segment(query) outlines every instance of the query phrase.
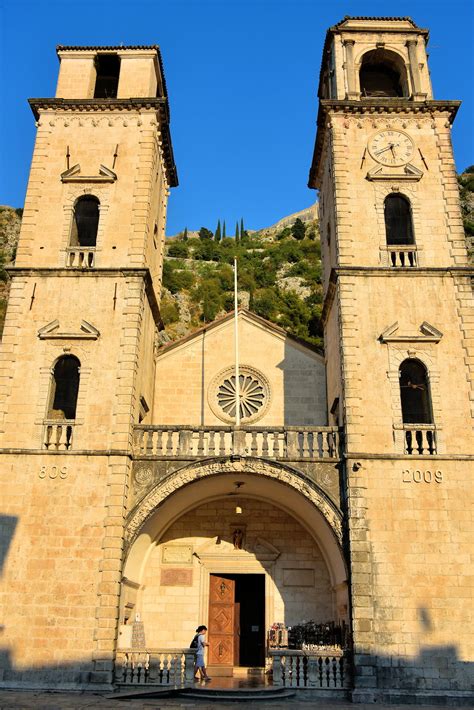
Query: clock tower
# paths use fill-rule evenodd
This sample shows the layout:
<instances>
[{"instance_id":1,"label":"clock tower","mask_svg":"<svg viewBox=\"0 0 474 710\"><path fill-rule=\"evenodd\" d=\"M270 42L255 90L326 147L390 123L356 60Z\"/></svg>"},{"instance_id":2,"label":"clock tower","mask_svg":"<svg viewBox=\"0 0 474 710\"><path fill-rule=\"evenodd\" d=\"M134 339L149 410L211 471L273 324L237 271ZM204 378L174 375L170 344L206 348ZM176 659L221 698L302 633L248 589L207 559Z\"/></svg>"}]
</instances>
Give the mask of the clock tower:
<instances>
[{"instance_id":1,"label":"clock tower","mask_svg":"<svg viewBox=\"0 0 474 710\"><path fill-rule=\"evenodd\" d=\"M327 32L320 75L318 127L309 185L319 190L319 211L324 272L324 312L328 405L332 422L339 424L345 432L344 475L347 556L349 560L355 673L354 700L402 699L408 695L462 697L472 689L473 647L473 587L468 585L465 577L474 547L472 519L474 368L473 272L468 262L450 134L460 102L434 100L426 55L428 32L406 17L346 17Z\"/></svg>"}]
</instances>

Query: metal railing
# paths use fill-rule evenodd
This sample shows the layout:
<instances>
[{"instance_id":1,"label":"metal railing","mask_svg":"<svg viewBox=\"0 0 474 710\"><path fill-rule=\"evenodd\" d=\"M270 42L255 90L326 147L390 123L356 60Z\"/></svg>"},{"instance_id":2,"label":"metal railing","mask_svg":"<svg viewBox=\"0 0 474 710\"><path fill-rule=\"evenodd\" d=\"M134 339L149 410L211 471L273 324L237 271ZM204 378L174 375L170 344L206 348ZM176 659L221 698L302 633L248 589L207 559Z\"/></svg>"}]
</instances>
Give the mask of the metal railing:
<instances>
[{"instance_id":1,"label":"metal railing","mask_svg":"<svg viewBox=\"0 0 474 710\"><path fill-rule=\"evenodd\" d=\"M138 457L191 458L205 458L215 456L242 455L279 459L339 459L340 436L338 427L252 427L210 426L206 427L178 426L139 425L134 427L134 455Z\"/></svg>"}]
</instances>

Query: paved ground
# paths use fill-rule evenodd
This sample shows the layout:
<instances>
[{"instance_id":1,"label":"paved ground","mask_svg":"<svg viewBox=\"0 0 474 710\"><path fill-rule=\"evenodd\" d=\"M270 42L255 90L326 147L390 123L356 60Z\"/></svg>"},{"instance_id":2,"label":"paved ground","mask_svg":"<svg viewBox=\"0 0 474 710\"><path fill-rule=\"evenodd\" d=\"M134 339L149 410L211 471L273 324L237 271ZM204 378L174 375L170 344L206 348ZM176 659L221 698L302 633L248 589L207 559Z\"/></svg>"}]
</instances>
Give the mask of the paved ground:
<instances>
[{"instance_id":1,"label":"paved ground","mask_svg":"<svg viewBox=\"0 0 474 710\"><path fill-rule=\"evenodd\" d=\"M244 703L226 702L211 702L204 700L178 698L174 699L157 699L145 698L141 700L121 700L112 697L108 694L51 692L43 691L0 691L0 710L81 710L85 709L112 710L152 710L168 709L173 710L220 710L229 709L238 710L243 707ZM307 700L286 699L273 701L245 702L245 710L315 710L370 710L374 710L374 705L368 705L362 704L356 705L343 701ZM377 710L411 710L415 707L419 710L439 710L439 706L403 705L384 705L376 704Z\"/></svg>"}]
</instances>

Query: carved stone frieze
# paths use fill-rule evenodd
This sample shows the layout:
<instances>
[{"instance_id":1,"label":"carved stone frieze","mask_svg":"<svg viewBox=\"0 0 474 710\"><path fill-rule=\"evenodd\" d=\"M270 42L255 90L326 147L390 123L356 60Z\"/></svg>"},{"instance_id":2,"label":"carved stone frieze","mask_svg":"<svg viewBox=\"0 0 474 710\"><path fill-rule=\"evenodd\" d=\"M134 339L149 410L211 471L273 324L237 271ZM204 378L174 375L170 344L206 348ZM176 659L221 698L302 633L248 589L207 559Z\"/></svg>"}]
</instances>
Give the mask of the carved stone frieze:
<instances>
[{"instance_id":1,"label":"carved stone frieze","mask_svg":"<svg viewBox=\"0 0 474 710\"><path fill-rule=\"evenodd\" d=\"M311 480L302 472L283 464L250 457L233 457L227 459L207 460L191 463L173 472L157 481L160 471L154 472L155 462L147 461L135 462L133 475L134 499L140 501L131 512L126 528L126 538L129 543L133 542L143 524L161 503L176 491L191 483L206 477L231 473L239 473L254 474L276 480L296 490L315 505L327 521L338 540L342 542L342 514L318 481L324 482L334 489L335 482L332 478L331 472L320 470Z\"/></svg>"}]
</instances>

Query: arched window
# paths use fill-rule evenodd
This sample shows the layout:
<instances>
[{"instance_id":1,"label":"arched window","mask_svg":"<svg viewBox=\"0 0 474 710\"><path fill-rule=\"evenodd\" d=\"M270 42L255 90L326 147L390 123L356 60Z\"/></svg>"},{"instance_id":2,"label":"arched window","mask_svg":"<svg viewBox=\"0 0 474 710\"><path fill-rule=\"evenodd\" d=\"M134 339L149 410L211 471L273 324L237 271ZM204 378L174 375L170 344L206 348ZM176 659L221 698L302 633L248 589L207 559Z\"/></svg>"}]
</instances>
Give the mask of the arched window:
<instances>
[{"instance_id":1,"label":"arched window","mask_svg":"<svg viewBox=\"0 0 474 710\"><path fill-rule=\"evenodd\" d=\"M76 417L76 410L79 386L80 372L80 363L78 359L71 355L66 355L59 358L54 366L51 387L49 408L48 409L48 419L59 419L74 420Z\"/></svg>"},{"instance_id":2,"label":"arched window","mask_svg":"<svg viewBox=\"0 0 474 710\"><path fill-rule=\"evenodd\" d=\"M96 246L99 217L99 201L94 195L86 195L79 198L75 204L73 221L71 233L71 246L92 247Z\"/></svg>"},{"instance_id":3,"label":"arched window","mask_svg":"<svg viewBox=\"0 0 474 710\"><path fill-rule=\"evenodd\" d=\"M413 245L415 242L412 221L411 208L408 199L401 195L395 194L391 194L386 197L384 205L384 214L386 234L386 241L388 246L397 245Z\"/></svg>"},{"instance_id":4,"label":"arched window","mask_svg":"<svg viewBox=\"0 0 474 710\"><path fill-rule=\"evenodd\" d=\"M381 48L367 52L363 57L359 74L361 97L373 97L392 98L408 96L408 87L405 67L401 58L395 53Z\"/></svg>"},{"instance_id":5,"label":"arched window","mask_svg":"<svg viewBox=\"0 0 474 710\"><path fill-rule=\"evenodd\" d=\"M401 364L399 370L400 394L401 399L402 417L404 424L433 424L430 390L427 370L424 365L417 359L406 359Z\"/></svg>"},{"instance_id":6,"label":"arched window","mask_svg":"<svg viewBox=\"0 0 474 710\"><path fill-rule=\"evenodd\" d=\"M120 59L117 54L97 54L95 61L95 65L97 74L94 94L94 98L116 98L117 96L120 68Z\"/></svg>"}]
</instances>

